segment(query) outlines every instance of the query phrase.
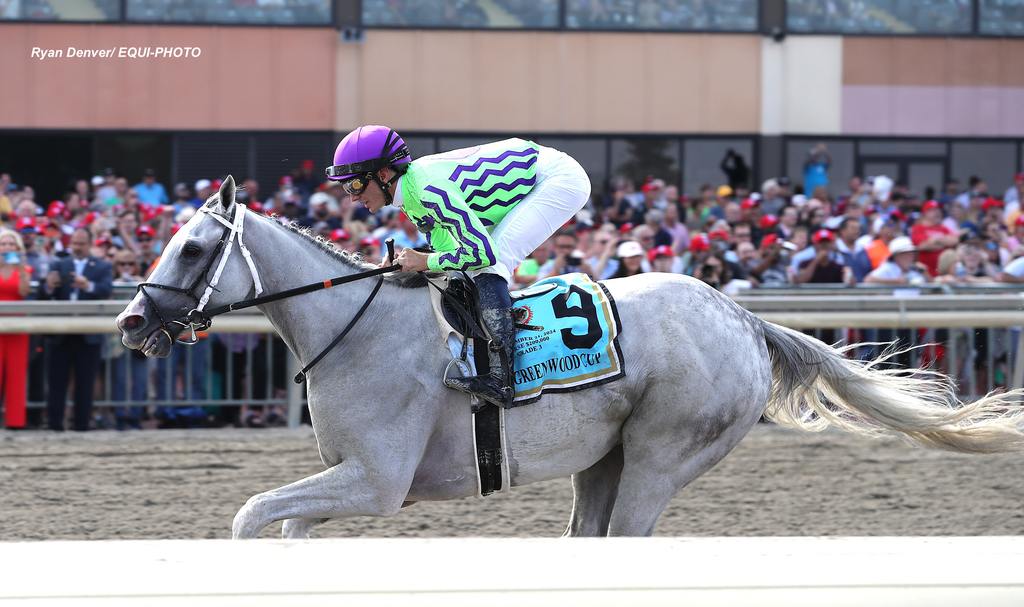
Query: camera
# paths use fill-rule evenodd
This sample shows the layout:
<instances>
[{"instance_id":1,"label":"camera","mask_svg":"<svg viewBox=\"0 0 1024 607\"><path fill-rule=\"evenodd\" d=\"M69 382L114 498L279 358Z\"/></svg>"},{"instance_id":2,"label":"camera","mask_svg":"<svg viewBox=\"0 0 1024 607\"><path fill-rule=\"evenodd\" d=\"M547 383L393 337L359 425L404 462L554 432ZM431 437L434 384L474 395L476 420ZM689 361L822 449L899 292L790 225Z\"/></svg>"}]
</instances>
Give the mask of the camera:
<instances>
[{"instance_id":1,"label":"camera","mask_svg":"<svg viewBox=\"0 0 1024 607\"><path fill-rule=\"evenodd\" d=\"M566 264L572 266L577 266L581 265L583 261L582 257L576 254L572 254L566 258Z\"/></svg>"}]
</instances>

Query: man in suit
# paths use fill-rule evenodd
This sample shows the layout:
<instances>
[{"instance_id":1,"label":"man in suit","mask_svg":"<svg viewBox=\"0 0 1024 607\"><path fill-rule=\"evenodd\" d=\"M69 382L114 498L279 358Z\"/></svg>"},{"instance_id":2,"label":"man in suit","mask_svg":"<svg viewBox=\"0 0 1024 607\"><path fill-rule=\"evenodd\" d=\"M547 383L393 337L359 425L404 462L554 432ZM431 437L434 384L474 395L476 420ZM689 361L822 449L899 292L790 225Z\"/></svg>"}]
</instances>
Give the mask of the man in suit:
<instances>
[{"instance_id":1,"label":"man in suit","mask_svg":"<svg viewBox=\"0 0 1024 607\"><path fill-rule=\"evenodd\" d=\"M64 431L65 406L70 372L74 368L75 379L73 429L77 431L88 431L93 402L93 392L104 336L99 334L83 335L59 335L51 338L49 344L50 358L49 391L47 406L49 428L56 431ZM89 232L79 228L73 233L70 243L70 255L56 260L41 287L40 298L72 301L99 300L109 298L112 288L112 267L109 262L89 255L91 240Z\"/></svg>"}]
</instances>

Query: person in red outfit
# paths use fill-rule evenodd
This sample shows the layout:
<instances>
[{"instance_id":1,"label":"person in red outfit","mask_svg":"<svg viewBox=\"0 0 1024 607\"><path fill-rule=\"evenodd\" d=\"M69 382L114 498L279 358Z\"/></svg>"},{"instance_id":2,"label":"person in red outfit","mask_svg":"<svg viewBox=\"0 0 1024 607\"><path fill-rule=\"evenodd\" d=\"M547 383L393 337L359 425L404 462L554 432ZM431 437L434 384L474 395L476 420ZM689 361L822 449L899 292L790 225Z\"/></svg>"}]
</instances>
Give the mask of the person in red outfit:
<instances>
[{"instance_id":1,"label":"person in red outfit","mask_svg":"<svg viewBox=\"0 0 1024 607\"><path fill-rule=\"evenodd\" d=\"M0 384L2 384L2 399L4 406L4 426L9 429L20 429L25 427L26 419L26 380L28 372L29 336L25 334L8 334L0 333ZM7 229L0 229L0 301L18 301L24 299L30 292L30 271L27 267L23 242L18 232Z\"/></svg>"},{"instance_id":2,"label":"person in red outfit","mask_svg":"<svg viewBox=\"0 0 1024 607\"><path fill-rule=\"evenodd\" d=\"M922 205L920 217L911 229L911 240L919 252L918 259L928 270L929 276L934 277L938 274L938 265L939 257L945 249L957 246L959 242L959 235L946 226L942 224L943 212L940 203L934 200L929 200Z\"/></svg>"}]
</instances>

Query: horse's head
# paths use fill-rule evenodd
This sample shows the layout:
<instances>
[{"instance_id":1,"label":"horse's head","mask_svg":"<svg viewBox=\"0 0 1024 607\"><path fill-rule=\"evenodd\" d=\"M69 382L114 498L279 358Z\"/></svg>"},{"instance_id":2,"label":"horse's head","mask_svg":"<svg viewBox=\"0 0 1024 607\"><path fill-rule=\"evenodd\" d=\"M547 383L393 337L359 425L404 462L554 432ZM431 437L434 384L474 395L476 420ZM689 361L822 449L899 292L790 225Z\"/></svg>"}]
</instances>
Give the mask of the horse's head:
<instances>
[{"instance_id":1,"label":"horse's head","mask_svg":"<svg viewBox=\"0 0 1024 607\"><path fill-rule=\"evenodd\" d=\"M233 226L239 226L245 209L235 203L235 182L230 175L223 182L219 191L177 232L164 249L154 270L116 321L126 347L140 350L148 356L164 357L169 354L173 342L189 325L186 319L191 311L245 299L255 285L242 254L228 251L239 246L238 237L232 238Z\"/></svg>"}]
</instances>

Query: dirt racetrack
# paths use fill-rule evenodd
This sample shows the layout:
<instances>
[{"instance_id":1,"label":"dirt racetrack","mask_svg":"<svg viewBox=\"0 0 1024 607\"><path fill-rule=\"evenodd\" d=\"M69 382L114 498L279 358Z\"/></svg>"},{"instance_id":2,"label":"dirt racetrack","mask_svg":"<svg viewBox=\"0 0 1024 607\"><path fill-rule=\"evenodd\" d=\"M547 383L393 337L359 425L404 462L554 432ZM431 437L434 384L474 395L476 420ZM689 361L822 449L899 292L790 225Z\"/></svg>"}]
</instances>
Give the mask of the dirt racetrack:
<instances>
[{"instance_id":1,"label":"dirt racetrack","mask_svg":"<svg viewBox=\"0 0 1024 607\"><path fill-rule=\"evenodd\" d=\"M760 424L721 464L679 494L659 521L658 536L844 535L1015 535L1024 533L1024 462L1020 455L971 456L921 450L895 441L870 441L835 432L813 435ZM64 433L0 431L0 540L207 538L229 538L232 516L250 495L282 485L322 469L310 427L293 430L218 430ZM313 532L319 537L558 536L564 528L573 502L568 478L513 489L512 493L446 502L416 504L390 519L359 518L329 522ZM280 523L265 530L264 537L277 537Z\"/></svg>"}]
</instances>

